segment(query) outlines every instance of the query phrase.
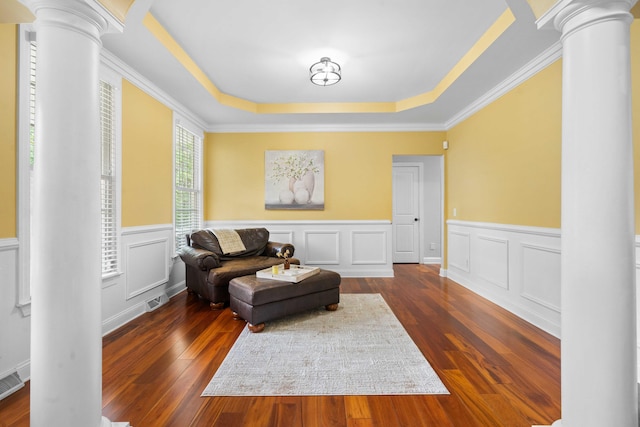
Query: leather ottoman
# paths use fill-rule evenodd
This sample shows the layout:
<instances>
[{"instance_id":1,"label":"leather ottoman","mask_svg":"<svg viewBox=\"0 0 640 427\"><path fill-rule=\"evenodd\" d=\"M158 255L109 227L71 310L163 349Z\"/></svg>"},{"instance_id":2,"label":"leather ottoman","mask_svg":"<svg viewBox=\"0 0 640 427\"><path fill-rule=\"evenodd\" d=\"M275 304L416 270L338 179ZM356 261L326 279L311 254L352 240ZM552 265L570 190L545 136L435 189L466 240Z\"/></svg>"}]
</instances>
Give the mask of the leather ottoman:
<instances>
[{"instance_id":1,"label":"leather ottoman","mask_svg":"<svg viewBox=\"0 0 640 427\"><path fill-rule=\"evenodd\" d=\"M341 278L339 274L329 270L320 270L320 272L297 283L261 278L251 275L244 276L232 279L229 283L230 307L233 312L234 318L247 320L250 332L261 332L264 328L264 322L288 315L297 313L322 306L331 312L337 310L339 301L339 289Z\"/></svg>"}]
</instances>

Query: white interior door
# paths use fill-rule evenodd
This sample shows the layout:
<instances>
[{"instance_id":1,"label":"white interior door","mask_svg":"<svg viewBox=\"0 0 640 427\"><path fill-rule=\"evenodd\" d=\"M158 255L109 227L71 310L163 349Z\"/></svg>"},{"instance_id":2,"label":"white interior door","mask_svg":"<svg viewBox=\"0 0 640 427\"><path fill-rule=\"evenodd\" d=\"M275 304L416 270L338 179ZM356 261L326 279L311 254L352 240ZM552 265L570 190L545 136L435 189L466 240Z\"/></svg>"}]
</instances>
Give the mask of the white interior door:
<instances>
[{"instance_id":1,"label":"white interior door","mask_svg":"<svg viewBox=\"0 0 640 427\"><path fill-rule=\"evenodd\" d=\"M409 165L393 164L393 214L392 222L393 244L393 263L418 263L420 258L420 167L416 165Z\"/></svg>"}]
</instances>

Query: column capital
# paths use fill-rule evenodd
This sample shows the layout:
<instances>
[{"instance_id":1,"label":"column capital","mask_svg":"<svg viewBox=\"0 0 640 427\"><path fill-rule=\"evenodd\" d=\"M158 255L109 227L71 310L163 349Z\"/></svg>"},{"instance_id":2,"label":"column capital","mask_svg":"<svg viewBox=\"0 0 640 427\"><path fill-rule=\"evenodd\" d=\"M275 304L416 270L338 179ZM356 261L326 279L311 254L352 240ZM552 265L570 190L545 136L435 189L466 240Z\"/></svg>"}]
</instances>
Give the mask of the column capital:
<instances>
[{"instance_id":1,"label":"column capital","mask_svg":"<svg viewBox=\"0 0 640 427\"><path fill-rule=\"evenodd\" d=\"M596 22L607 20L625 20L630 23L634 18L629 11L638 0L560 0L544 14L540 18L537 23L539 29L545 28L549 29L554 28L562 33L563 38L574 31L578 29Z\"/></svg>"},{"instance_id":2,"label":"column capital","mask_svg":"<svg viewBox=\"0 0 640 427\"><path fill-rule=\"evenodd\" d=\"M36 17L36 26L38 26L38 21L46 21L50 24L77 30L87 33L93 37L99 37L106 33L113 33L122 32L124 27L122 22L115 17L97 1L93 0L19 0L33 12Z\"/></svg>"}]
</instances>

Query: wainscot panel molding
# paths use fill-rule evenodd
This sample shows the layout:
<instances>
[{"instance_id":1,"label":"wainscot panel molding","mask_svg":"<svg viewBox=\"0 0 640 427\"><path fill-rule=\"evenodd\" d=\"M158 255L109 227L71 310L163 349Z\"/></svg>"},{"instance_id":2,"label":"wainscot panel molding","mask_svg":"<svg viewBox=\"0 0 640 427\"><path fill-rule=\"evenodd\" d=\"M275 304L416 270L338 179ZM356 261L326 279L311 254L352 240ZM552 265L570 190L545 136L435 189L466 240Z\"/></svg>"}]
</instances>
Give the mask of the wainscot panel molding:
<instances>
[{"instance_id":1,"label":"wainscot panel molding","mask_svg":"<svg viewBox=\"0 0 640 427\"><path fill-rule=\"evenodd\" d=\"M640 277L640 236L636 236L636 310L640 311L640 293L640 289L638 289L638 280ZM636 333L638 337L638 353L640 356L640 312L636 313ZM640 357L638 357L638 381L640 384Z\"/></svg>"},{"instance_id":2,"label":"wainscot panel molding","mask_svg":"<svg viewBox=\"0 0 640 427\"><path fill-rule=\"evenodd\" d=\"M122 229L121 234L122 257L121 262L121 274L104 279L102 289L102 313L103 317L102 328L103 335L110 332L151 309L150 307L156 308L181 291L185 289L184 272L184 265L179 258L173 258L174 253L173 244L173 224L160 224L147 226L127 227Z\"/></svg>"},{"instance_id":3,"label":"wainscot panel molding","mask_svg":"<svg viewBox=\"0 0 640 427\"><path fill-rule=\"evenodd\" d=\"M446 276L557 337L560 335L560 230L556 229L449 220L448 225L448 264Z\"/></svg>"},{"instance_id":4,"label":"wainscot panel molding","mask_svg":"<svg viewBox=\"0 0 640 427\"><path fill-rule=\"evenodd\" d=\"M266 227L269 231L271 241L291 243L295 246L295 256L303 264L316 266L337 272L344 277L393 277L391 234L391 222L383 220L303 221L233 221L207 221L204 227L213 229Z\"/></svg>"},{"instance_id":5,"label":"wainscot panel molding","mask_svg":"<svg viewBox=\"0 0 640 427\"><path fill-rule=\"evenodd\" d=\"M0 239L0 369L0 379L17 373L20 382L24 383L30 376L30 366L29 362L30 352L30 326L31 318L26 316L19 304L19 257L20 243L17 238ZM0 395L4 394L1 386L0 388Z\"/></svg>"}]
</instances>

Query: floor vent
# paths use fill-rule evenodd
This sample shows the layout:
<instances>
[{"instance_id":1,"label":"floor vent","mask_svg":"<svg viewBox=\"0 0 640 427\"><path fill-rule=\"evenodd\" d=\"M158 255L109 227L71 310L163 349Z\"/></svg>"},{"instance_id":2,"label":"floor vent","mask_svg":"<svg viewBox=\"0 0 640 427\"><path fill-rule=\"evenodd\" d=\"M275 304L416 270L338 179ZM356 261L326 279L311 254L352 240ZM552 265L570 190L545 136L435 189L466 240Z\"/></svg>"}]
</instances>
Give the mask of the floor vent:
<instances>
[{"instance_id":1,"label":"floor vent","mask_svg":"<svg viewBox=\"0 0 640 427\"><path fill-rule=\"evenodd\" d=\"M24 385L17 372L13 372L13 373L1 379L0 380L0 400L1 400L23 387Z\"/></svg>"},{"instance_id":2,"label":"floor vent","mask_svg":"<svg viewBox=\"0 0 640 427\"><path fill-rule=\"evenodd\" d=\"M146 301L146 311L148 312L152 311L165 304L169 300L166 294L161 294L161 295L155 298Z\"/></svg>"}]
</instances>

